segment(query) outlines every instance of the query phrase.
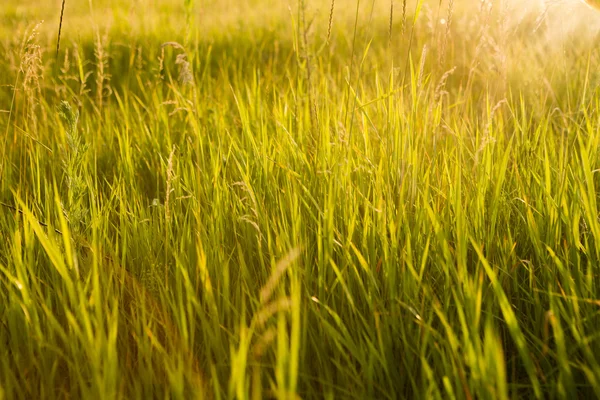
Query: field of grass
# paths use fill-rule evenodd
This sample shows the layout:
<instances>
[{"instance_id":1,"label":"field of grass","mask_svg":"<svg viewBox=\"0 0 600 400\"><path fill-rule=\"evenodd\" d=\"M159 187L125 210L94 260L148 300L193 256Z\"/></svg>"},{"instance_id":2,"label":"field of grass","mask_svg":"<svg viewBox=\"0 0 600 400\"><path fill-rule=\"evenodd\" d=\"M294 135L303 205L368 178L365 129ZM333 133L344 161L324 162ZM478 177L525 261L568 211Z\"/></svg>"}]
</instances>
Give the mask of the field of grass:
<instances>
[{"instance_id":1,"label":"field of grass","mask_svg":"<svg viewBox=\"0 0 600 400\"><path fill-rule=\"evenodd\" d=\"M61 0L3 0L0 9L0 399L82 398L87 399L300 399L425 399L600 398L600 14L575 1L553 2L545 9L533 1L390 0L112 0L66 1L59 50L57 44Z\"/></svg>"}]
</instances>

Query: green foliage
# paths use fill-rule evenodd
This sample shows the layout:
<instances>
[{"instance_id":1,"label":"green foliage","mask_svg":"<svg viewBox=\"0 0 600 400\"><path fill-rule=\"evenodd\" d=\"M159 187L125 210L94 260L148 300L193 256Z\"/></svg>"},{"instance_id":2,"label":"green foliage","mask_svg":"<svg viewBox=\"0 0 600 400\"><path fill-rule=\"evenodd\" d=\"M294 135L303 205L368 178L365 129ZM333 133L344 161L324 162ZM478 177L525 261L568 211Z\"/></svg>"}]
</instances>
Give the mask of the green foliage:
<instances>
[{"instance_id":1,"label":"green foliage","mask_svg":"<svg viewBox=\"0 0 600 400\"><path fill-rule=\"evenodd\" d=\"M66 146L62 153L62 161L67 190L67 201L63 211L66 215L71 224L72 228L79 234L84 229L87 222L88 209L84 203L84 197L87 193L87 185L85 173L85 165L88 146L85 142L83 136L79 134L77 126L79 118L79 110L73 110L70 104L65 101L61 101L58 107L58 115L65 128Z\"/></svg>"},{"instance_id":2,"label":"green foliage","mask_svg":"<svg viewBox=\"0 0 600 400\"><path fill-rule=\"evenodd\" d=\"M77 125L79 118L79 111L73 111L71 105L66 101L61 101L58 107L58 114L66 129L67 139L70 147L76 149L79 147L79 138L77 134Z\"/></svg>"},{"instance_id":3,"label":"green foliage","mask_svg":"<svg viewBox=\"0 0 600 400\"><path fill-rule=\"evenodd\" d=\"M440 0L403 2L390 17L390 4L337 0L319 10L317 1L301 1L290 15L287 3L247 0L152 2L135 11L129 2L99 0L93 4L95 11L110 3L114 25L89 27L89 4L67 4L57 66L53 64L56 32L42 24L33 36L19 18L43 15L44 6L15 11L14 0L0 6L0 18L23 38L0 38L0 130L3 134L0 229L0 398L232 398L479 399L600 397L599 285L600 229L597 186L600 182L600 52L589 14L571 28L561 13L562 35L554 29L551 9L543 20L515 9ZM31 90L23 90L26 76L37 78Z\"/></svg>"}]
</instances>

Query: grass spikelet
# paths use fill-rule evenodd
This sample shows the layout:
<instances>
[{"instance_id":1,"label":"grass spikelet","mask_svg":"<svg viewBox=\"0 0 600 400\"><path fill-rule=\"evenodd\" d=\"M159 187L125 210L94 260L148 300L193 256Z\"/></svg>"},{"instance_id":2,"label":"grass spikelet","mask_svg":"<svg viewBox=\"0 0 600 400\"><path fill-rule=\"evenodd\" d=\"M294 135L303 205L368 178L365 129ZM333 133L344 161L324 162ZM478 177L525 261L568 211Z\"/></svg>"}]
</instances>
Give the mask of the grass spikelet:
<instances>
[{"instance_id":1,"label":"grass spikelet","mask_svg":"<svg viewBox=\"0 0 600 400\"><path fill-rule=\"evenodd\" d=\"M268 281L263 287L260 292L260 302L263 304L267 303L271 297L275 289L278 284L281 277L288 267L300 256L301 252L301 248L297 247L289 251L287 255L283 258L276 264Z\"/></svg>"},{"instance_id":2,"label":"grass spikelet","mask_svg":"<svg viewBox=\"0 0 600 400\"><path fill-rule=\"evenodd\" d=\"M102 110L104 103L104 98L108 96L111 90L108 84L111 77L108 71L108 54L106 47L108 40L107 34L101 36L98 28L95 33L95 46L94 50L96 71L96 103L99 110Z\"/></svg>"},{"instance_id":3,"label":"grass spikelet","mask_svg":"<svg viewBox=\"0 0 600 400\"><path fill-rule=\"evenodd\" d=\"M456 67L454 67L444 73L440 79L439 82L434 91L434 103L437 103L446 92L444 91L448 78L456 71Z\"/></svg>"},{"instance_id":4,"label":"grass spikelet","mask_svg":"<svg viewBox=\"0 0 600 400\"><path fill-rule=\"evenodd\" d=\"M20 71L23 77L22 86L27 102L27 119L31 122L30 129L37 130L37 125L38 117L37 108L41 95L41 86L40 81L43 77L43 72L42 47L38 44L37 40L43 20L35 26L24 42L22 48L20 58L21 58ZM41 115L45 117L45 113Z\"/></svg>"},{"instance_id":5,"label":"grass spikelet","mask_svg":"<svg viewBox=\"0 0 600 400\"><path fill-rule=\"evenodd\" d=\"M178 81L183 85L189 85L193 86L194 82L194 78L192 73L190 64L185 53L181 53L176 56L175 64L179 66Z\"/></svg>"},{"instance_id":6,"label":"grass spikelet","mask_svg":"<svg viewBox=\"0 0 600 400\"><path fill-rule=\"evenodd\" d=\"M293 303L291 299L287 297L282 297L284 298L279 298L271 302L264 305L259 312L255 315L253 319L258 327L263 327L270 317L271 317L278 312L283 311L287 311L292 307Z\"/></svg>"},{"instance_id":7,"label":"grass spikelet","mask_svg":"<svg viewBox=\"0 0 600 400\"><path fill-rule=\"evenodd\" d=\"M168 223L171 217L170 208L170 202L171 194L173 190L172 186L173 182L176 177L174 171L174 157L176 149L174 145L171 152L170 152L167 164L167 178L166 183L165 204L164 202L165 210L165 217Z\"/></svg>"},{"instance_id":8,"label":"grass spikelet","mask_svg":"<svg viewBox=\"0 0 600 400\"><path fill-rule=\"evenodd\" d=\"M327 43L330 43L332 29L333 25L333 21L335 5L335 0L332 0L331 3L328 21L327 38Z\"/></svg>"},{"instance_id":9,"label":"grass spikelet","mask_svg":"<svg viewBox=\"0 0 600 400\"><path fill-rule=\"evenodd\" d=\"M72 108L68 102L62 101L59 105L57 112L60 119L65 128L66 142L66 146L61 154L64 175L67 191L67 195L65 200L63 200L63 211L75 235L73 239L80 240L88 221L89 210L85 203L85 197L88 193L88 189L85 177L85 166L87 154L89 146L85 141L84 137L78 131L79 111Z\"/></svg>"},{"instance_id":10,"label":"grass spikelet","mask_svg":"<svg viewBox=\"0 0 600 400\"><path fill-rule=\"evenodd\" d=\"M441 51L440 56L440 64L443 66L446 60L446 56L448 44L450 37L452 20L454 5L454 0L449 0L447 12L446 24L446 28L444 34Z\"/></svg>"},{"instance_id":11,"label":"grass spikelet","mask_svg":"<svg viewBox=\"0 0 600 400\"><path fill-rule=\"evenodd\" d=\"M181 53L177 54L176 57L175 64L179 67L178 72L178 80L180 84L194 86L194 76L192 72L191 65L188 60L186 51L185 47L180 44L176 42L164 42L161 47L161 55L159 58L159 75L162 76L162 72L164 69L164 49L167 47L171 47L177 50L181 50Z\"/></svg>"}]
</instances>

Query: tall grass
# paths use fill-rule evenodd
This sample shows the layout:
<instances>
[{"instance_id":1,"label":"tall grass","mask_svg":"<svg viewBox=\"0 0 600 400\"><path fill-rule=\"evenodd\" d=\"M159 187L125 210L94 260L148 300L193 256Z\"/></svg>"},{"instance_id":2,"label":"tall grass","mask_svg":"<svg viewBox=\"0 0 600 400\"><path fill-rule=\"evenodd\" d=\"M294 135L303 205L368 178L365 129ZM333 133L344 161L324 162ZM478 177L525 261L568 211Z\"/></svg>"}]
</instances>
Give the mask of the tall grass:
<instances>
[{"instance_id":1,"label":"tall grass","mask_svg":"<svg viewBox=\"0 0 600 400\"><path fill-rule=\"evenodd\" d=\"M599 296L600 230L597 187L600 161L600 52L588 23L568 33L569 47L559 42L550 20L538 21L535 14L513 19L509 8L474 8L466 1L403 1L395 19L389 2L332 1L325 6L306 0L294 12L254 1L145 4L145 17L125 3L111 2L115 18L109 30L99 19L91 31L78 24L75 7L64 21L59 66L51 72L54 27L9 20L21 37L0 39L0 131L4 134L0 183L0 398L357 398L491 399L524 398L584 398L600 396ZM153 25L156 15L174 15L179 24ZM0 11L10 13L8 1Z\"/></svg>"}]
</instances>

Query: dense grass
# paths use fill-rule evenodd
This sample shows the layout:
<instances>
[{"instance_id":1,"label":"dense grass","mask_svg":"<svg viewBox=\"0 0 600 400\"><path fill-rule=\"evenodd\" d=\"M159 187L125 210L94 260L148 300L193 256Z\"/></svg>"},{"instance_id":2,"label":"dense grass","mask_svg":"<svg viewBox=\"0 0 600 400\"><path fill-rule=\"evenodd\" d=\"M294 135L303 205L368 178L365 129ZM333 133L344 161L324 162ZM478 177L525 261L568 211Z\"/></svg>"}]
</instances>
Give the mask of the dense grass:
<instances>
[{"instance_id":1,"label":"dense grass","mask_svg":"<svg viewBox=\"0 0 600 400\"><path fill-rule=\"evenodd\" d=\"M600 52L596 16L570 3L549 10L544 18L507 3L441 2L403 2L336 0L329 26L331 3L254 1L192 2L67 2L58 61L55 56L60 1L39 5L8 0L0 8L0 114L0 398L380 398L567 398L600 396L600 227L598 197L600 158Z\"/></svg>"}]
</instances>

